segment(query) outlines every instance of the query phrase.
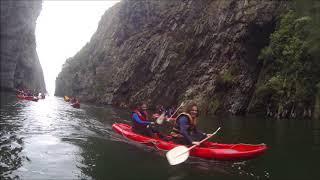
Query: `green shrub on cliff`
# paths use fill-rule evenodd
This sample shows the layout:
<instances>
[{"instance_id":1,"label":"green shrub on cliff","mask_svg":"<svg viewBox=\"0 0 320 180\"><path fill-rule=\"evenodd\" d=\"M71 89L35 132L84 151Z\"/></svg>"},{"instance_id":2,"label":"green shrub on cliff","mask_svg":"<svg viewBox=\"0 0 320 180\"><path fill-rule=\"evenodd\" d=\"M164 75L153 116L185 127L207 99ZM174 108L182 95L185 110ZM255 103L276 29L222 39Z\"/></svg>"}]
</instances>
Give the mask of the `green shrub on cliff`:
<instances>
[{"instance_id":1,"label":"green shrub on cliff","mask_svg":"<svg viewBox=\"0 0 320 180\"><path fill-rule=\"evenodd\" d=\"M319 83L320 75L320 71L319 60L316 55L312 53L317 44L312 37L314 28L313 27L314 23L312 18L309 16L300 16L295 11L291 10L282 16L276 30L270 37L270 44L262 50L259 59L263 61L263 66L255 94L255 96L252 109L259 108L264 108L268 115L279 117L310 116L314 108L317 91L316 84Z\"/></svg>"},{"instance_id":2,"label":"green shrub on cliff","mask_svg":"<svg viewBox=\"0 0 320 180\"><path fill-rule=\"evenodd\" d=\"M237 69L235 68L231 68L223 72L217 77L216 82L216 90L220 92L223 91L225 91L229 89L233 86L236 72Z\"/></svg>"}]
</instances>

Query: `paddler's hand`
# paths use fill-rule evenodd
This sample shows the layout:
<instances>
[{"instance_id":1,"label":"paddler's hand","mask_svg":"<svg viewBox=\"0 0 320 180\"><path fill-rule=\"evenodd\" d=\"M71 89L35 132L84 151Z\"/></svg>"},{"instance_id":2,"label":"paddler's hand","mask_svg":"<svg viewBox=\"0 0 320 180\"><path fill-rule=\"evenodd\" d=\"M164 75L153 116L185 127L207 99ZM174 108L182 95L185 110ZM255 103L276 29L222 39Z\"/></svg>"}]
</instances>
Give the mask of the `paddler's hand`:
<instances>
[{"instance_id":1,"label":"paddler's hand","mask_svg":"<svg viewBox=\"0 0 320 180\"><path fill-rule=\"evenodd\" d=\"M154 122L150 122L151 123L146 126L148 129L150 126L156 124Z\"/></svg>"},{"instance_id":2,"label":"paddler's hand","mask_svg":"<svg viewBox=\"0 0 320 180\"><path fill-rule=\"evenodd\" d=\"M171 117L166 117L166 121L169 122L176 122L174 121L173 121L169 118Z\"/></svg>"},{"instance_id":3,"label":"paddler's hand","mask_svg":"<svg viewBox=\"0 0 320 180\"><path fill-rule=\"evenodd\" d=\"M200 145L200 142L194 141L191 143L194 145Z\"/></svg>"}]
</instances>

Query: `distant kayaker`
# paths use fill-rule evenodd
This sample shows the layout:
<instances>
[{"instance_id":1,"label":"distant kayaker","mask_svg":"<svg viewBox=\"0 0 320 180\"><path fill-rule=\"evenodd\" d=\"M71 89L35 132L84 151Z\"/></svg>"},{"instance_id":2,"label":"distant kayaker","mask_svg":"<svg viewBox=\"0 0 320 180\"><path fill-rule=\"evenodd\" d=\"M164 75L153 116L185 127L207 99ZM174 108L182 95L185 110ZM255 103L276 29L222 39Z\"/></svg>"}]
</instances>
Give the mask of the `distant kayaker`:
<instances>
[{"instance_id":1,"label":"distant kayaker","mask_svg":"<svg viewBox=\"0 0 320 180\"><path fill-rule=\"evenodd\" d=\"M145 102L141 102L132 113L131 116L131 118L133 122L133 131L142 135L148 136L151 137L156 137L157 135L161 138L165 138L164 137L156 128L151 126L152 125L156 124L155 123L151 121L149 121L149 119L147 111L147 105Z\"/></svg>"},{"instance_id":2,"label":"distant kayaker","mask_svg":"<svg viewBox=\"0 0 320 180\"><path fill-rule=\"evenodd\" d=\"M77 100L76 97L71 97L70 103L74 104L74 102L75 104Z\"/></svg>"},{"instance_id":3,"label":"distant kayaker","mask_svg":"<svg viewBox=\"0 0 320 180\"><path fill-rule=\"evenodd\" d=\"M198 111L198 107L196 103L190 103L186 108L186 110L177 116L176 120L175 125L171 134L174 138L174 140L176 143L188 145L196 144L198 145L200 141L206 137L207 137L207 134L203 133L198 130L196 126L197 124Z\"/></svg>"}]
</instances>

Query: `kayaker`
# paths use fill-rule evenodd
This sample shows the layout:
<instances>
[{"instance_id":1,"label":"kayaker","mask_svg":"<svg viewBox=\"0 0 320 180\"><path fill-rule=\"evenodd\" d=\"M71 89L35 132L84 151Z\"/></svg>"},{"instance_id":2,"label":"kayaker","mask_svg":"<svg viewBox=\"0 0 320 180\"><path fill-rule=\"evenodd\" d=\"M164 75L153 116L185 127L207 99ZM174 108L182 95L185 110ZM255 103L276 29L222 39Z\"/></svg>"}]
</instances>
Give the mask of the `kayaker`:
<instances>
[{"instance_id":1,"label":"kayaker","mask_svg":"<svg viewBox=\"0 0 320 180\"><path fill-rule=\"evenodd\" d=\"M75 103L73 104L79 104L80 106L80 100L79 99L75 99Z\"/></svg>"},{"instance_id":2,"label":"kayaker","mask_svg":"<svg viewBox=\"0 0 320 180\"><path fill-rule=\"evenodd\" d=\"M141 102L132 113L131 116L131 118L133 122L133 131L142 135L148 136L151 137L155 137L159 136L162 139L164 139L164 137L155 127L151 126L155 124L155 123L149 120L148 114L147 111L147 105L145 102Z\"/></svg>"},{"instance_id":3,"label":"kayaker","mask_svg":"<svg viewBox=\"0 0 320 180\"><path fill-rule=\"evenodd\" d=\"M74 104L75 102L76 104L76 97L71 97L70 103Z\"/></svg>"},{"instance_id":4,"label":"kayaker","mask_svg":"<svg viewBox=\"0 0 320 180\"><path fill-rule=\"evenodd\" d=\"M165 112L165 117L168 118L173 115L174 111L175 111L175 107L173 106L169 107Z\"/></svg>"},{"instance_id":5,"label":"kayaker","mask_svg":"<svg viewBox=\"0 0 320 180\"><path fill-rule=\"evenodd\" d=\"M158 105L157 108L158 113L161 114L165 112L165 109L163 105Z\"/></svg>"},{"instance_id":6,"label":"kayaker","mask_svg":"<svg viewBox=\"0 0 320 180\"><path fill-rule=\"evenodd\" d=\"M207 134L203 133L198 130L196 126L197 124L198 111L198 107L196 103L190 103L186 108L186 110L177 116L175 124L173 130L171 134L174 138L173 140L177 143L181 144L190 145L194 144L198 145L200 141L206 137L207 137Z\"/></svg>"}]
</instances>

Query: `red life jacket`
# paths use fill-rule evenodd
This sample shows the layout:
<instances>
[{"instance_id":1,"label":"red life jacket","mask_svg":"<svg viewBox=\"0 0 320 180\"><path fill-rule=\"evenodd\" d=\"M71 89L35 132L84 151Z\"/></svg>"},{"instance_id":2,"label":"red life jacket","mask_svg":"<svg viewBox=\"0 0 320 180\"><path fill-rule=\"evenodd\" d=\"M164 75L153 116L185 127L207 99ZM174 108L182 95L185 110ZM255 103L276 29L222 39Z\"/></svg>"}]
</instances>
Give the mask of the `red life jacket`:
<instances>
[{"instance_id":1,"label":"red life jacket","mask_svg":"<svg viewBox=\"0 0 320 180\"><path fill-rule=\"evenodd\" d=\"M141 120L144 121L148 121L148 114L145 110L142 114L139 110L134 110L131 114L131 118L133 121L133 114L136 113ZM132 122L134 122L134 126L145 126L143 125L139 124L134 121Z\"/></svg>"}]
</instances>

